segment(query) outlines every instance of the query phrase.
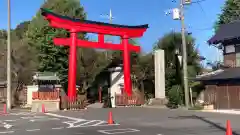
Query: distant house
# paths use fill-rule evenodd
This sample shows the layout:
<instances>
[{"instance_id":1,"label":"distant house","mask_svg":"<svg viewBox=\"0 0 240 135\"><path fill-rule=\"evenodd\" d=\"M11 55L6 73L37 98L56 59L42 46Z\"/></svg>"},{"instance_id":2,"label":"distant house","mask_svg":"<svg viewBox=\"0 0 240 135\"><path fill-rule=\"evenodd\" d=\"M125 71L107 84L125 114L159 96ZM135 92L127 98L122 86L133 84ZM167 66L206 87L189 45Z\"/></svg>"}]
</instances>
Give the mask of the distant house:
<instances>
[{"instance_id":1,"label":"distant house","mask_svg":"<svg viewBox=\"0 0 240 135\"><path fill-rule=\"evenodd\" d=\"M214 108L217 109L240 109L240 21L235 21L228 24L224 24L220 26L218 31L216 33L208 42L209 44L214 45L220 45L223 50L224 61L223 65L225 66L223 68L216 71L201 75L196 77L196 80L201 81L205 86L204 96L204 100L206 103L213 104Z\"/></svg>"},{"instance_id":2,"label":"distant house","mask_svg":"<svg viewBox=\"0 0 240 135\"><path fill-rule=\"evenodd\" d=\"M38 91L52 91L53 89L61 87L60 83L60 79L57 75L56 73L50 72L36 72L34 76L33 77L33 84L37 86L38 86Z\"/></svg>"}]
</instances>

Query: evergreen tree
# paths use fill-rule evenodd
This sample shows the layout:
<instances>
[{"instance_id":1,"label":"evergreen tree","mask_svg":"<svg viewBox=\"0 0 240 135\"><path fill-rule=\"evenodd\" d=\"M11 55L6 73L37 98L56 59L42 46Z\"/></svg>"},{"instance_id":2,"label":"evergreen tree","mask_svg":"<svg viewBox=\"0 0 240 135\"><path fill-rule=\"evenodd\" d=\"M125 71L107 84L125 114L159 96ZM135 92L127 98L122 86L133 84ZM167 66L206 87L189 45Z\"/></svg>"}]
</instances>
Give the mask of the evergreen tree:
<instances>
[{"instance_id":1,"label":"evergreen tree","mask_svg":"<svg viewBox=\"0 0 240 135\"><path fill-rule=\"evenodd\" d=\"M238 20L240 19L240 0L226 0L226 1L222 9L222 13L220 14L217 22L216 23L216 27L215 25L216 30L218 29L219 25L229 23L233 21Z\"/></svg>"},{"instance_id":2,"label":"evergreen tree","mask_svg":"<svg viewBox=\"0 0 240 135\"><path fill-rule=\"evenodd\" d=\"M42 72L45 71L53 72L57 72L59 75L61 79L63 84L67 84L68 65L68 61L69 47L58 46L54 45L53 40L54 37L68 37L69 33L65 30L61 29L55 29L50 27L47 21L43 17L39 11L37 14L30 22L26 36L28 40L28 44L32 47L37 50L36 56L37 54L39 64L38 65L38 70ZM86 15L83 8L80 4L80 0L47 0L42 6L42 8L45 8L50 10L55 13L75 18L78 18L84 20L86 17ZM79 37L80 39L84 39L85 35L83 33L79 33Z\"/></svg>"}]
</instances>

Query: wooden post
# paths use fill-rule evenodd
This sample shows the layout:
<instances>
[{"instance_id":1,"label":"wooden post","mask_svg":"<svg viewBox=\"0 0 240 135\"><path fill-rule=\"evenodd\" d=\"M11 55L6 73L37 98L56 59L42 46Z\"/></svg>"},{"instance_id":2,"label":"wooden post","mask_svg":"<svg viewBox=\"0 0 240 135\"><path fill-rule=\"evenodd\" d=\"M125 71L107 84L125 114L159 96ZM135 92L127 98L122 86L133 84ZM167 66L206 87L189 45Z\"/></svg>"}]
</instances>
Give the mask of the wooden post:
<instances>
[{"instance_id":1,"label":"wooden post","mask_svg":"<svg viewBox=\"0 0 240 135\"><path fill-rule=\"evenodd\" d=\"M99 102L102 103L102 87L99 87L99 92L98 90L99 96Z\"/></svg>"}]
</instances>

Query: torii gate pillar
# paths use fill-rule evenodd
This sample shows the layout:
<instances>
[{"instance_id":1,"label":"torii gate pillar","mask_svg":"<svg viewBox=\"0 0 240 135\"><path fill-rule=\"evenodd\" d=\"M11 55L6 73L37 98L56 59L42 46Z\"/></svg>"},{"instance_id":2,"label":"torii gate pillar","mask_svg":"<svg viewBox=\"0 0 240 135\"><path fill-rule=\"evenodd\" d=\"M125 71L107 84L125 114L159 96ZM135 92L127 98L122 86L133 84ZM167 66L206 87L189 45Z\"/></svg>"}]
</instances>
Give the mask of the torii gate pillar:
<instances>
[{"instance_id":1,"label":"torii gate pillar","mask_svg":"<svg viewBox=\"0 0 240 135\"><path fill-rule=\"evenodd\" d=\"M71 45L69 51L69 60L68 77L68 96L71 97L75 97L76 95L76 70L77 64L76 66L77 56L77 32L73 31L71 31L71 36L70 34L71 41Z\"/></svg>"},{"instance_id":2,"label":"torii gate pillar","mask_svg":"<svg viewBox=\"0 0 240 135\"><path fill-rule=\"evenodd\" d=\"M130 69L130 55L128 45L128 38L126 37L125 36L122 40L123 48L124 46L123 56L123 60L124 76L124 86L125 92L129 95L133 94L132 93L131 77L130 74L131 74Z\"/></svg>"}]
</instances>

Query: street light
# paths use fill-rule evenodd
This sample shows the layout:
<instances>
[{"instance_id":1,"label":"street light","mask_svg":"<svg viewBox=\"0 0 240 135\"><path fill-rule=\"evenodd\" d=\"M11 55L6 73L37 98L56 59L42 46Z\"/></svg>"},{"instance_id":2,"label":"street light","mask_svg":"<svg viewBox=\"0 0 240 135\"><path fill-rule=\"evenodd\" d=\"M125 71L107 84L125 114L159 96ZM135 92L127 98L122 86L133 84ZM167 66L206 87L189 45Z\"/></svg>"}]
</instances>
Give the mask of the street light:
<instances>
[{"instance_id":1,"label":"street light","mask_svg":"<svg viewBox=\"0 0 240 135\"><path fill-rule=\"evenodd\" d=\"M180 64L181 67L182 65L182 56L180 54L179 49L176 49L175 52L176 56L177 54L178 61Z\"/></svg>"}]
</instances>

